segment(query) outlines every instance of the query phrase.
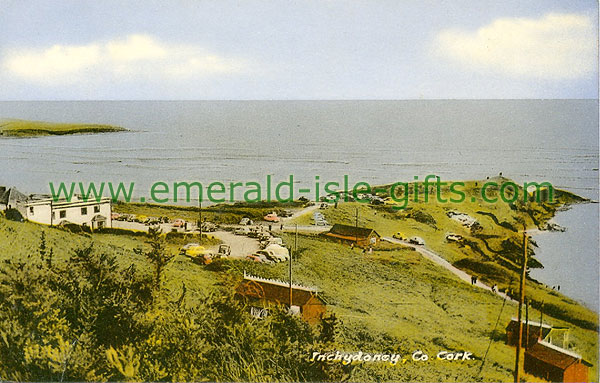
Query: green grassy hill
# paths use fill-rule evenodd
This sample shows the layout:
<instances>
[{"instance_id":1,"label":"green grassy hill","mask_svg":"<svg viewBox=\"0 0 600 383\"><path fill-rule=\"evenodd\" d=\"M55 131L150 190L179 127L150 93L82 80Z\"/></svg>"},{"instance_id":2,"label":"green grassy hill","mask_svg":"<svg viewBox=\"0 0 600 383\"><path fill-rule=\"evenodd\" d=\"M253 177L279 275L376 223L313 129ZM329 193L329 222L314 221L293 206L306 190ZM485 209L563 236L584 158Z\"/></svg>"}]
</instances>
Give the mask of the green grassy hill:
<instances>
[{"instance_id":1,"label":"green grassy hill","mask_svg":"<svg viewBox=\"0 0 600 383\"><path fill-rule=\"evenodd\" d=\"M387 244L368 254L314 235L300 235L293 268L294 282L317 287L327 302L327 311L338 319L335 340L301 347L297 344L287 351L274 351L279 341L290 342L290 330L299 325L276 318L260 323L239 312L204 318L204 326L221 326L228 314L237 320L225 326L236 336L222 339L228 347L244 349L250 355L260 354L273 361L281 353L305 362L309 356L306 347L319 347L318 351L377 352L400 353L406 361L394 366L381 363L366 363L336 368L323 375L305 374L297 369L315 369L315 364L302 365L291 363L272 372L263 360L253 360L249 371L240 358L233 356L226 368L217 362L208 369L214 374L207 377L235 380L273 380L276 375L283 380L323 379L361 381L511 381L515 350L505 344L505 327L517 313L516 305L489 291L472 286L410 248ZM385 237L401 231L403 237L421 236L428 247L457 267L504 291L517 290L519 257L522 252L520 227L543 229L557 210L582 200L569 193L557 191L555 202L487 203L478 198L477 182L466 183L467 198L465 202L444 204L420 199L403 209L395 209L393 205L370 205L359 203L344 203L321 210L329 222L354 225L358 211L359 225L373 228ZM114 254L123 271L132 265L144 275L151 275L153 270L148 258L135 249L150 250L146 235L133 233L76 233L29 223L15 222L0 218L0 259L30 261L38 257L43 232L46 248L53 250L55 267L68 267L76 250L92 245L95 253ZM183 256L177 255L165 268L164 293L170 303L185 298L186 316L216 311L226 313L235 306L232 300L206 307L207 297L213 294L224 297L230 296L244 271L261 276L287 280L288 264L259 264L242 260L222 260L206 267L195 264ZM543 310L544 323L570 328L569 346L595 365L589 371L592 380L598 372L598 314L532 279L527 279L526 294L531 303L529 318L538 322ZM235 222L242 216L259 217L278 205L214 205L203 213L212 220ZM116 211L177 218L195 219L196 208L132 204L117 204ZM158 362L166 376L182 376L167 374L169 354L144 353L145 342L156 342L154 337L134 347L146 357L150 372ZM472 352L475 360L443 362L435 357L439 351ZM258 342L251 348L242 340L266 326L275 343ZM192 237L172 237L165 242L167 253L176 254L182 244L199 240ZM450 212L458 212L476 218L479 224L469 229L453 218ZM412 353L419 350L431 356L426 363L411 360ZM194 355L179 350L179 363L196 360ZM463 241L449 243L445 238L448 233L461 234ZM181 322L167 322L167 328L182 332ZM157 375L139 373L138 379L159 379ZM111 370L100 357L96 362L100 369ZM296 222L310 224L310 216L300 216ZM285 243L293 244L293 236L284 234ZM115 374L102 376L124 379L128 376ZM541 266L533 255L530 267ZM216 239L206 238L205 244L217 244Z\"/></svg>"},{"instance_id":2,"label":"green grassy hill","mask_svg":"<svg viewBox=\"0 0 600 383\"><path fill-rule=\"evenodd\" d=\"M115 126L95 124L59 123L36 121L32 121L13 119L0 119L0 136L17 137L33 137L38 136L61 135L79 134L88 133L97 133L116 132L127 131L124 128Z\"/></svg>"},{"instance_id":3,"label":"green grassy hill","mask_svg":"<svg viewBox=\"0 0 600 383\"><path fill-rule=\"evenodd\" d=\"M514 349L504 344L505 326L516 313L516 306L491 293L465 283L443 268L423 258L415 251L401 247L386 246L370 255L361 254L361 250L328 241L318 236L300 236L298 256L294 263L294 282L318 287L328 304L328 312L334 314L340 321L336 340L320 351L334 351L393 352L402 354L407 362L394 366L377 363L352 365L348 370L348 379L355 381L512 381ZM484 257L492 254L475 252L474 247L485 249L482 240L488 240L490 247L500 245L499 237L503 235L519 237L517 233L497 225L487 215L477 215L477 211L495 212L497 219L518 222L509 217L520 216L507 206L486 206L478 204L440 207L421 204L414 205L412 210L390 210L388 206L371 206L347 203L323 211L329 222L353 224L357 207L361 225L375 228L383 235L390 235L397 231L424 237L428 246L459 266L469 259L489 267L493 272L478 274L486 281L498 281L501 288L517 273L510 267ZM151 274L149 261L133 250L137 248L149 249L145 236L108 234L78 234L34 224L13 222L0 218L0 258L24 258L38 254L42 231L48 248L52 248L58 263L64 261L77 249L92 244L96 252L106 252L117 255L120 266L125 268L134 263L140 271ZM211 292L233 289L244 271L265 277L287 279L288 264L263 265L240 260L229 260L206 267L198 266L179 254L167 267L165 284L168 297L174 301L181 295L184 283L186 287L186 306L191 309L201 304ZM544 300L544 322L571 328L570 346L593 363L598 359L597 314L530 279L527 284L528 294L536 300ZM447 218L446 208L458 209L478 217L484 229L475 235ZM439 351L472 351L475 361L441 361L434 358ZM446 243L443 235L448 231L460 233L473 242L469 247ZM409 356L418 349L426 353L432 358L426 362L414 362ZM173 253L190 238L167 240L167 249ZM425 210L436 222L413 214L418 209ZM531 320L539 320L540 312L532 306L529 313ZM255 371L254 379L272 379ZM593 366L590 376L597 376L597 365ZM290 235L283 237L288 244L294 243ZM482 368L482 361L489 345L489 352ZM549 306L555 307L556 312L549 312Z\"/></svg>"},{"instance_id":4,"label":"green grassy hill","mask_svg":"<svg viewBox=\"0 0 600 383\"><path fill-rule=\"evenodd\" d=\"M434 359L427 363L408 362L401 367L389 368L366 364L357 369L352 379L359 381L511 381L515 349L504 344L505 327L517 313L517 305L507 302L503 308L503 299L492 293L465 283L440 266L427 260L414 251L404 249L376 251L371 255L363 255L361 250L330 242L318 237L301 236L299 242L299 258L294 266L294 281L321 289L331 311L344 322L340 343L342 349L377 352L383 350L391 350L410 356L415 350L422 350ZM543 322L571 327L571 344L590 361L597 360L597 331L580 328L572 323L549 317L546 312ZM287 265L242 265L247 271L264 276L287 279ZM474 361L452 362L435 360L435 354L442 350L471 352L478 358ZM574 304L570 307L593 318L593 312ZM483 369L480 373L482 360L491 338L493 340ZM540 312L530 308L530 319L539 321ZM292 237L287 237L288 244L293 242ZM596 365L591 373L596 375Z\"/></svg>"}]
</instances>

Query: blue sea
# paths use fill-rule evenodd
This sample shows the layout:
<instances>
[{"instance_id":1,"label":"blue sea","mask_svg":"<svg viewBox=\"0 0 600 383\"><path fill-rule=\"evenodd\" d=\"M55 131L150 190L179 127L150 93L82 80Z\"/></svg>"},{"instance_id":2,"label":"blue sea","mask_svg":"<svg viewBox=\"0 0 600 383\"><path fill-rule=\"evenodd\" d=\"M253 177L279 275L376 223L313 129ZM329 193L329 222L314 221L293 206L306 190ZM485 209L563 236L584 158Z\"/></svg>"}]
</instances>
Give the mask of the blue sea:
<instances>
[{"instance_id":1,"label":"blue sea","mask_svg":"<svg viewBox=\"0 0 600 383\"><path fill-rule=\"evenodd\" d=\"M157 181L241 182L254 181L263 182L269 173L276 180L286 180L292 173L298 185L313 186L316 174L323 180L341 182L345 174L352 182L364 181L375 184L422 179L429 174L439 175L444 180L482 179L502 173L518 182L545 181L585 197L598 200L598 100L432 100L426 101L55 101L0 102L0 117L63 122L86 122L123 126L132 132L0 140L0 185L14 186L27 193L49 193L48 182L135 181L137 196L147 194L151 184ZM536 278L550 285L561 285L562 292L598 311L598 204L585 204L558 215L555 220L567 228L566 233L544 233L535 237L538 243L537 257L547 267L534 273ZM564 260L571 259L566 270Z\"/></svg>"}]
</instances>

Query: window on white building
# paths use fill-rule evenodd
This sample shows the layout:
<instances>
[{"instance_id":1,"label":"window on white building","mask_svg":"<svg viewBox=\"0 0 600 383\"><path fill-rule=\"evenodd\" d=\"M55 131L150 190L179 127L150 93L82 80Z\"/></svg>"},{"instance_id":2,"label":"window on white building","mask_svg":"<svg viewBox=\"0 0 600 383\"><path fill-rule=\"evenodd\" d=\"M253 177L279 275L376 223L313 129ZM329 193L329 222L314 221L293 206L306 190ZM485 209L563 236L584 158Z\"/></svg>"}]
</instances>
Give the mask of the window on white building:
<instances>
[{"instance_id":1,"label":"window on white building","mask_svg":"<svg viewBox=\"0 0 600 383\"><path fill-rule=\"evenodd\" d=\"M87 215L87 207L82 207L81 210L81 215Z\"/></svg>"},{"instance_id":2,"label":"window on white building","mask_svg":"<svg viewBox=\"0 0 600 383\"><path fill-rule=\"evenodd\" d=\"M66 210L61 210L59 213L59 218L66 218Z\"/></svg>"},{"instance_id":3,"label":"window on white building","mask_svg":"<svg viewBox=\"0 0 600 383\"><path fill-rule=\"evenodd\" d=\"M29 207L29 213L32 215L34 215L34 207Z\"/></svg>"},{"instance_id":4,"label":"window on white building","mask_svg":"<svg viewBox=\"0 0 600 383\"><path fill-rule=\"evenodd\" d=\"M100 207L101 206L98 205L94 206L94 213L100 213Z\"/></svg>"}]
</instances>

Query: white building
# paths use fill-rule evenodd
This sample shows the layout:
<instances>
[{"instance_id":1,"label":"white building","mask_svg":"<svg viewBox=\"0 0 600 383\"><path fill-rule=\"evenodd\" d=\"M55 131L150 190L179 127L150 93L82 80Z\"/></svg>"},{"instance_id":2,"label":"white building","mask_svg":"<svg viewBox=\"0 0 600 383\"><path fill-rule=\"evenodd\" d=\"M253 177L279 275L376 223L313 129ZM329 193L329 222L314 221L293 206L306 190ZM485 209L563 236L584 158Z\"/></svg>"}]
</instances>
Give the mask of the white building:
<instances>
[{"instance_id":1,"label":"white building","mask_svg":"<svg viewBox=\"0 0 600 383\"><path fill-rule=\"evenodd\" d=\"M111 220L112 209L111 198L105 197L99 200L93 199L85 201L78 197L73 197L70 202L63 199L56 201L52 198L47 198L33 199L24 204L26 211L26 217L28 221L49 225L59 225L67 223L72 223L83 226L87 226L93 229L105 227L112 227L112 218Z\"/></svg>"}]
</instances>

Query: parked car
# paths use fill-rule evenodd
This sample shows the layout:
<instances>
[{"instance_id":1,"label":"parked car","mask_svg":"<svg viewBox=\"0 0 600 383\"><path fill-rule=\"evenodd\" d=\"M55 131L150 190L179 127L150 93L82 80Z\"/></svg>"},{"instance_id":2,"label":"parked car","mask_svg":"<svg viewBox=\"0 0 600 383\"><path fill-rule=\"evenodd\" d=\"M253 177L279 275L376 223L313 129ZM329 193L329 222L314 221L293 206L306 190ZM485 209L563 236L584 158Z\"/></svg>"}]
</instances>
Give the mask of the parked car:
<instances>
[{"instance_id":1,"label":"parked car","mask_svg":"<svg viewBox=\"0 0 600 383\"><path fill-rule=\"evenodd\" d=\"M217 230L217 225L211 222L203 222L201 226L202 231L205 232L213 232Z\"/></svg>"},{"instance_id":2,"label":"parked car","mask_svg":"<svg viewBox=\"0 0 600 383\"><path fill-rule=\"evenodd\" d=\"M269 262L266 263L276 263L281 261L281 259L276 256L273 252L262 249L264 250L259 250L255 252L255 254L269 261Z\"/></svg>"},{"instance_id":3,"label":"parked car","mask_svg":"<svg viewBox=\"0 0 600 383\"><path fill-rule=\"evenodd\" d=\"M286 248L278 244L270 244L263 250L270 254L272 258L274 258L279 262L281 262L289 260L290 255L289 254L289 250Z\"/></svg>"},{"instance_id":4,"label":"parked car","mask_svg":"<svg viewBox=\"0 0 600 383\"><path fill-rule=\"evenodd\" d=\"M265 248L270 245L274 245L274 244L282 246L283 245L283 241L281 238L277 237L269 237L260 242L262 248Z\"/></svg>"},{"instance_id":5,"label":"parked car","mask_svg":"<svg viewBox=\"0 0 600 383\"><path fill-rule=\"evenodd\" d=\"M177 219L173 221L172 226L178 228L184 227L185 225L185 221L182 219Z\"/></svg>"},{"instance_id":6,"label":"parked car","mask_svg":"<svg viewBox=\"0 0 600 383\"><path fill-rule=\"evenodd\" d=\"M462 235L452 233L448 233L450 234L446 235L446 240L450 242L459 242L463 240L463 239Z\"/></svg>"},{"instance_id":7,"label":"parked car","mask_svg":"<svg viewBox=\"0 0 600 383\"><path fill-rule=\"evenodd\" d=\"M261 233L258 228L250 228L250 230L248 234L247 233L248 237L253 238L258 238Z\"/></svg>"},{"instance_id":8,"label":"parked car","mask_svg":"<svg viewBox=\"0 0 600 383\"><path fill-rule=\"evenodd\" d=\"M230 256L231 252L231 250L230 245L226 244L220 244L218 250L218 254L221 256Z\"/></svg>"},{"instance_id":9,"label":"parked car","mask_svg":"<svg viewBox=\"0 0 600 383\"><path fill-rule=\"evenodd\" d=\"M316 226L327 226L330 224L324 219L319 219L321 220L316 220L315 223Z\"/></svg>"},{"instance_id":10,"label":"parked car","mask_svg":"<svg viewBox=\"0 0 600 383\"><path fill-rule=\"evenodd\" d=\"M251 218L245 217L241 219L239 223L241 225L252 225L255 223L250 219Z\"/></svg>"},{"instance_id":11,"label":"parked car","mask_svg":"<svg viewBox=\"0 0 600 383\"><path fill-rule=\"evenodd\" d=\"M253 262L269 263L273 263L273 261L269 260L264 254L257 252L250 255L246 256L246 260L255 261Z\"/></svg>"},{"instance_id":12,"label":"parked car","mask_svg":"<svg viewBox=\"0 0 600 383\"><path fill-rule=\"evenodd\" d=\"M280 219L277 215L276 213L269 213L263 217L264 220L268 222L272 222L276 223L280 221Z\"/></svg>"},{"instance_id":13,"label":"parked car","mask_svg":"<svg viewBox=\"0 0 600 383\"><path fill-rule=\"evenodd\" d=\"M425 243L423 239L419 237L415 236L413 237L411 237L408 242L415 245L425 245Z\"/></svg>"},{"instance_id":14,"label":"parked car","mask_svg":"<svg viewBox=\"0 0 600 383\"><path fill-rule=\"evenodd\" d=\"M264 233L260 233L257 238L258 238L259 242L262 242L267 240L271 238L273 236L270 233L266 232Z\"/></svg>"},{"instance_id":15,"label":"parked car","mask_svg":"<svg viewBox=\"0 0 600 383\"><path fill-rule=\"evenodd\" d=\"M181 254L185 254L186 251L192 247L201 246L197 243L189 243L181 247L180 252Z\"/></svg>"},{"instance_id":16,"label":"parked car","mask_svg":"<svg viewBox=\"0 0 600 383\"><path fill-rule=\"evenodd\" d=\"M193 262L201 264L207 264L211 263L213 258L213 254L207 249L202 246L192 246L185 250L185 255L190 258Z\"/></svg>"},{"instance_id":17,"label":"parked car","mask_svg":"<svg viewBox=\"0 0 600 383\"><path fill-rule=\"evenodd\" d=\"M159 218L155 217L148 217L145 221L144 223L147 225L156 225L160 224L160 222Z\"/></svg>"},{"instance_id":18,"label":"parked car","mask_svg":"<svg viewBox=\"0 0 600 383\"><path fill-rule=\"evenodd\" d=\"M236 235L248 235L250 233L250 229L247 227L243 227L235 230L234 233Z\"/></svg>"},{"instance_id":19,"label":"parked car","mask_svg":"<svg viewBox=\"0 0 600 383\"><path fill-rule=\"evenodd\" d=\"M401 240L405 240L405 235L401 232L395 232L397 233L393 234L393 238L396 239Z\"/></svg>"}]
</instances>

